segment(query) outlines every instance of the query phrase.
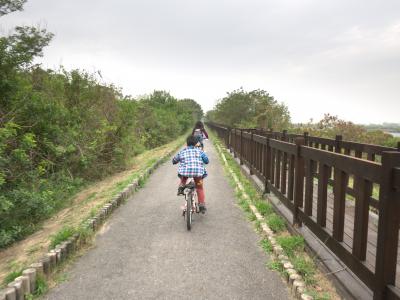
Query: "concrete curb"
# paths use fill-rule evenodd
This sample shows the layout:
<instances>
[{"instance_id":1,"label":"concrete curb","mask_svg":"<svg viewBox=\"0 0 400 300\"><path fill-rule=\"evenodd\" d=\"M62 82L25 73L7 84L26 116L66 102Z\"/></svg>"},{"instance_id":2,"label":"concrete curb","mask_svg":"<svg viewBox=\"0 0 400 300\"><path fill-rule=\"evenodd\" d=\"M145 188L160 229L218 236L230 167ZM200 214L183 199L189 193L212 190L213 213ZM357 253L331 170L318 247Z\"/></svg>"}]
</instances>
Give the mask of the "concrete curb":
<instances>
[{"instance_id":1,"label":"concrete curb","mask_svg":"<svg viewBox=\"0 0 400 300\"><path fill-rule=\"evenodd\" d=\"M43 277L47 280L59 265L65 262L67 258L82 247L84 243L80 233L75 233L72 237L58 245L47 253L37 262L32 264L22 272L22 276L17 277L14 281L8 284L6 288L0 290L0 300L22 300L27 299L27 295L34 294L36 290L38 277ZM159 159L148 168L113 198L106 203L100 208L95 216L85 221L83 226L93 232L97 231L108 217L120 206L134 194L137 189L141 188L140 182L146 179L158 167L177 151L181 146L178 146Z\"/></svg>"},{"instance_id":2,"label":"concrete curb","mask_svg":"<svg viewBox=\"0 0 400 300\"><path fill-rule=\"evenodd\" d=\"M255 216L257 220L262 222L261 227L263 232L270 242L272 246L274 255L276 259L280 261L284 268L287 274L286 280L290 287L293 296L294 296L298 299L309 300L313 300L313 297L305 293L305 283L301 275L300 276L293 266L289 261L289 258L285 255L284 255L282 247L278 245L274 233L265 222L264 217L258 212L257 208L253 205L249 196L244 190L243 186L234 172L232 171L220 146L215 144L217 150L221 156L224 163L230 174L234 180L237 187L241 192L244 199L246 199L252 212Z\"/></svg>"}]
</instances>

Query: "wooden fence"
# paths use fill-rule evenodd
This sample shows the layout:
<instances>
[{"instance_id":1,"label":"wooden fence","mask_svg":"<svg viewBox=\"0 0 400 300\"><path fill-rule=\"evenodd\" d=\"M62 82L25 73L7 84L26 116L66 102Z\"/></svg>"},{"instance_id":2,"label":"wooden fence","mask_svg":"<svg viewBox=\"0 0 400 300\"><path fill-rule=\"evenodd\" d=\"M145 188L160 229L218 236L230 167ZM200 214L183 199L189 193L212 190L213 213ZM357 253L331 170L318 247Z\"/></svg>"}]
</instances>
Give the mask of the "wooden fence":
<instances>
[{"instance_id":1,"label":"wooden fence","mask_svg":"<svg viewBox=\"0 0 400 300\"><path fill-rule=\"evenodd\" d=\"M396 285L397 259L400 217L400 149L345 141L338 135L335 140L303 135L289 134L285 131L281 132L274 132L255 129L244 129L230 128L213 123L206 123L210 128L216 131L219 137L224 140L226 145L240 161L248 166L251 174L255 175L265 183L265 192L273 192L285 206L291 210L294 224L307 226L350 270L373 291L374 299L400 299L400 290ZM371 247L367 240L373 238L369 230L370 209L375 210L379 216L373 249L368 250L375 255L373 264L367 264L367 247ZM354 202L354 212L352 216L352 243L350 247L344 242L345 234L345 223L349 217L345 213L346 202L350 197ZM328 194L332 197L333 208L328 219Z\"/></svg>"}]
</instances>

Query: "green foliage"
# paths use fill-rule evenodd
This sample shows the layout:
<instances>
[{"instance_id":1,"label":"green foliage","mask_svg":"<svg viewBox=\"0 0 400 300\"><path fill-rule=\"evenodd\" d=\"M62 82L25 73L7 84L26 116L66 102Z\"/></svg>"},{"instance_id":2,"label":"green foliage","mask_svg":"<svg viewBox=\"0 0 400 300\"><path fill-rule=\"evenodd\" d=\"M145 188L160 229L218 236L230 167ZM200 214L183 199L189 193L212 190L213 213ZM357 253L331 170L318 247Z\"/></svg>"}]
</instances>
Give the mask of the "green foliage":
<instances>
[{"instance_id":1,"label":"green foliage","mask_svg":"<svg viewBox=\"0 0 400 300\"><path fill-rule=\"evenodd\" d=\"M292 261L295 269L302 275L307 285L312 285L316 283L314 276L316 272L316 267L313 261L305 259L304 257L294 257Z\"/></svg>"},{"instance_id":2,"label":"green foliage","mask_svg":"<svg viewBox=\"0 0 400 300\"><path fill-rule=\"evenodd\" d=\"M279 245L283 248L284 252L290 257L293 257L296 251L300 251L304 250L304 238L300 236L280 236L282 237L277 237L277 241Z\"/></svg>"},{"instance_id":3,"label":"green foliage","mask_svg":"<svg viewBox=\"0 0 400 300\"><path fill-rule=\"evenodd\" d=\"M284 269L284 267L281 261L277 260L274 260L267 262L267 266L270 270L274 270L279 272L282 273L283 273Z\"/></svg>"},{"instance_id":4,"label":"green foliage","mask_svg":"<svg viewBox=\"0 0 400 300\"><path fill-rule=\"evenodd\" d=\"M274 252L273 251L273 249L272 245L268 239L262 239L260 243L262 248L263 248L265 252L270 253Z\"/></svg>"},{"instance_id":5,"label":"green foliage","mask_svg":"<svg viewBox=\"0 0 400 300\"><path fill-rule=\"evenodd\" d=\"M226 97L220 100L212 111L208 112L206 116L208 120L234 127L241 127L245 128L252 127L273 128L278 130L285 129L289 126L290 116L288 109L284 104L278 103L268 92L261 90L255 90L248 92L244 91L242 88L229 93L228 93Z\"/></svg>"},{"instance_id":6,"label":"green foliage","mask_svg":"<svg viewBox=\"0 0 400 300\"><path fill-rule=\"evenodd\" d=\"M269 215L273 213L272 205L264 201L258 201L254 203L258 211L261 215L265 216Z\"/></svg>"},{"instance_id":7,"label":"green foliage","mask_svg":"<svg viewBox=\"0 0 400 300\"><path fill-rule=\"evenodd\" d=\"M16 270L18 271L13 271L9 273L8 273L4 279L4 284L7 284L13 281L14 281L14 279L22 275L22 270Z\"/></svg>"},{"instance_id":8,"label":"green foliage","mask_svg":"<svg viewBox=\"0 0 400 300\"><path fill-rule=\"evenodd\" d=\"M314 298L312 299L319 300L327 300L331 299L330 295L329 294L325 292L326 293L319 292L315 290L311 289L308 289L304 292L307 294Z\"/></svg>"},{"instance_id":9,"label":"green foliage","mask_svg":"<svg viewBox=\"0 0 400 300\"><path fill-rule=\"evenodd\" d=\"M101 76L90 74L84 71L46 70L32 63L35 58L42 55L44 47L50 42L52 35L44 30L32 27L16 27L13 33L9 36L0 37L0 249L32 232L40 226L40 222L69 204L68 199L88 182L96 180L127 167L134 156L144 151L171 141L188 130L203 114L200 105L191 99L180 100L163 91L155 91L151 94L138 99L123 96L117 87L100 82ZM0 3L0 16L13 11L21 10L25 0L7 0Z\"/></svg>"},{"instance_id":10,"label":"green foliage","mask_svg":"<svg viewBox=\"0 0 400 300\"><path fill-rule=\"evenodd\" d=\"M251 211L250 208L249 204L245 199L241 198L239 200L239 205L245 212L249 212Z\"/></svg>"},{"instance_id":11,"label":"green foliage","mask_svg":"<svg viewBox=\"0 0 400 300\"><path fill-rule=\"evenodd\" d=\"M28 0L1 0L0 5L0 17L14 11L21 10L22 10L23 6L23 4Z\"/></svg>"},{"instance_id":12,"label":"green foliage","mask_svg":"<svg viewBox=\"0 0 400 300\"><path fill-rule=\"evenodd\" d=\"M48 287L47 283L45 279L42 275L39 274L37 277L36 282L36 290L34 295L37 296L38 296L42 295L46 293L48 289Z\"/></svg>"},{"instance_id":13,"label":"green foliage","mask_svg":"<svg viewBox=\"0 0 400 300\"><path fill-rule=\"evenodd\" d=\"M249 214L247 215L249 220L252 221L256 221L257 220L255 215L254 214L250 212L251 213L247 213Z\"/></svg>"},{"instance_id":14,"label":"green foliage","mask_svg":"<svg viewBox=\"0 0 400 300\"><path fill-rule=\"evenodd\" d=\"M76 233L76 229L70 226L64 226L62 229L55 234L50 236L50 243L49 248L51 249L55 248L55 246L65 241Z\"/></svg>"},{"instance_id":15,"label":"green foliage","mask_svg":"<svg viewBox=\"0 0 400 300\"><path fill-rule=\"evenodd\" d=\"M290 132L303 134L301 133L308 132L310 136L315 136L334 139L336 135L342 135L343 140L353 141L363 143L381 145L391 147L397 147L397 145L400 141L400 138L393 137L391 134L386 133L378 128L373 127L370 131L367 127L355 124L351 122L339 119L337 116L333 116L329 114L325 114L323 118L319 121L314 123L313 120L305 124L294 124L290 130Z\"/></svg>"},{"instance_id":16,"label":"green foliage","mask_svg":"<svg viewBox=\"0 0 400 300\"><path fill-rule=\"evenodd\" d=\"M286 229L285 222L283 218L274 213L271 214L266 218L267 224L270 228L272 230L275 232L280 232Z\"/></svg>"}]
</instances>

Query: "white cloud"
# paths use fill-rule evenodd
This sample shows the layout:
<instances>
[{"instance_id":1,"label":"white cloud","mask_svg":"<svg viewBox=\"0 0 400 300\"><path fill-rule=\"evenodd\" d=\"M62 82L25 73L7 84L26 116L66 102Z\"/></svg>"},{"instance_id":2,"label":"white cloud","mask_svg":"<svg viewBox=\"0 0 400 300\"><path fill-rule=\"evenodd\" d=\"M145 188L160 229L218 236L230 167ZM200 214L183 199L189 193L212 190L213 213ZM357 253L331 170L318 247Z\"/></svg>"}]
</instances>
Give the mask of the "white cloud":
<instances>
[{"instance_id":1,"label":"white cloud","mask_svg":"<svg viewBox=\"0 0 400 300\"><path fill-rule=\"evenodd\" d=\"M84 68L90 70L101 70L104 78L122 87L125 93L135 95L148 93L155 89L166 89L178 97L191 97L200 102L206 110L227 92L242 86L247 89L259 88L266 89L279 100L287 104L295 121L305 121L310 118L319 119L326 111L357 122L399 122L400 66L400 2L396 0L346 0L329 1L307 0L169 0L154 0L140 1L116 0L112 3L104 0L69 1L29 0L23 12L15 13L0 19L0 27L6 30L16 24L47 24L48 29L57 35L45 52L45 57L41 60L46 66L57 67L61 62L68 68Z\"/></svg>"}]
</instances>

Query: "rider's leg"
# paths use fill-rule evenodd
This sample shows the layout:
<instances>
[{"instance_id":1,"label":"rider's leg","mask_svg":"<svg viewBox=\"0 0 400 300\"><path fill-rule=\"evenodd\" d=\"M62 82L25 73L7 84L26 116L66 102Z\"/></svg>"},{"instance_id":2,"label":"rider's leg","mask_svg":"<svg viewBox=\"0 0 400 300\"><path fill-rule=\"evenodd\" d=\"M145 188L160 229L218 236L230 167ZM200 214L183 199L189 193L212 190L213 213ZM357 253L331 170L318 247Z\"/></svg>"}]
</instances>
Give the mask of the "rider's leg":
<instances>
[{"instance_id":1,"label":"rider's leg","mask_svg":"<svg viewBox=\"0 0 400 300\"><path fill-rule=\"evenodd\" d=\"M188 177L183 176L179 176L181 180L180 185L185 185L187 181Z\"/></svg>"},{"instance_id":2,"label":"rider's leg","mask_svg":"<svg viewBox=\"0 0 400 300\"><path fill-rule=\"evenodd\" d=\"M196 188L198 199L199 204L204 206L205 204L205 197L203 183L203 178L199 177L195 177L194 180L196 184Z\"/></svg>"},{"instance_id":3,"label":"rider's leg","mask_svg":"<svg viewBox=\"0 0 400 300\"><path fill-rule=\"evenodd\" d=\"M178 189L178 195L182 195L183 193L184 187L188 178L188 177L183 176L179 175L177 176L179 177L181 181L179 186Z\"/></svg>"}]
</instances>

